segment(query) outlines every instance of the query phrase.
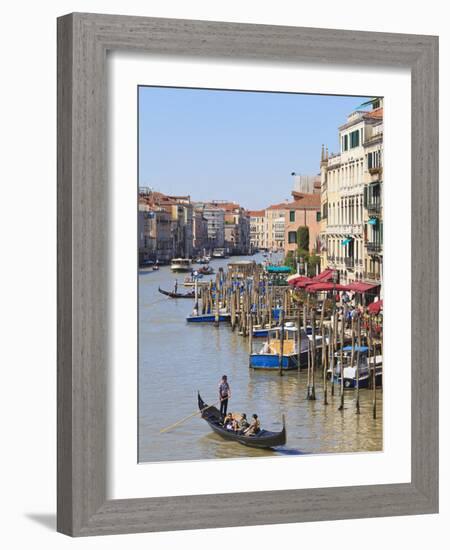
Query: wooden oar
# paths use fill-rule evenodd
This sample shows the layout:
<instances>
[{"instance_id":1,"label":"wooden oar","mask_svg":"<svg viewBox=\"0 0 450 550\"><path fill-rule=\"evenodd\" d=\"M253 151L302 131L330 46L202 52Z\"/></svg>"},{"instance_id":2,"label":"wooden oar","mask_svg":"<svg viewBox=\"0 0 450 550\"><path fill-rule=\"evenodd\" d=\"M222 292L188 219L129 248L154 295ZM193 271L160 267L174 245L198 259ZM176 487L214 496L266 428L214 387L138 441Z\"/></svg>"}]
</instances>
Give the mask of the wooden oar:
<instances>
[{"instance_id":1,"label":"wooden oar","mask_svg":"<svg viewBox=\"0 0 450 550\"><path fill-rule=\"evenodd\" d=\"M209 405L200 410L199 410L188 416L165 428L161 429L160 432L161 433L168 431L173 428L195 416L202 413L209 408L215 406L220 403L220 399L218 401L211 405Z\"/></svg>"}]
</instances>

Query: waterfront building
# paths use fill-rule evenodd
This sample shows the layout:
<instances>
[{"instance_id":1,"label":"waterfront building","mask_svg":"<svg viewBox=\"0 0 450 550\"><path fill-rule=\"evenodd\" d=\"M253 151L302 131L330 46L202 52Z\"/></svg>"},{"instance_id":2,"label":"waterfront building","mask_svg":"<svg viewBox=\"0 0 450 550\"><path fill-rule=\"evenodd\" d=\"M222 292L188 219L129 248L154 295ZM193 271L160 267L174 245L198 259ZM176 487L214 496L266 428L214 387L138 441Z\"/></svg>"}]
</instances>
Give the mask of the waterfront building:
<instances>
[{"instance_id":1,"label":"waterfront building","mask_svg":"<svg viewBox=\"0 0 450 550\"><path fill-rule=\"evenodd\" d=\"M203 209L203 216L207 221L207 225L208 239L210 248L219 247L224 247L225 239L225 232L224 228L225 224L225 214L224 210L212 204L206 204Z\"/></svg>"},{"instance_id":2,"label":"waterfront building","mask_svg":"<svg viewBox=\"0 0 450 550\"><path fill-rule=\"evenodd\" d=\"M174 257L172 231L171 225L172 225L170 214L160 207L153 207L153 213L155 222L152 226L154 233L152 236L156 244L156 250L155 259L160 263L167 264Z\"/></svg>"},{"instance_id":3,"label":"waterfront building","mask_svg":"<svg viewBox=\"0 0 450 550\"><path fill-rule=\"evenodd\" d=\"M268 238L267 219L265 214L265 210L258 210L256 211L249 211L250 229L250 244L253 249L268 249Z\"/></svg>"},{"instance_id":4,"label":"waterfront building","mask_svg":"<svg viewBox=\"0 0 450 550\"><path fill-rule=\"evenodd\" d=\"M294 201L285 205L284 228L284 250L285 254L297 251L297 231L299 227L306 226L309 230L309 252L317 251L318 247L320 212L320 206L321 198L320 194L314 193L307 193L293 192Z\"/></svg>"},{"instance_id":5,"label":"waterfront building","mask_svg":"<svg viewBox=\"0 0 450 550\"><path fill-rule=\"evenodd\" d=\"M250 253L250 222L248 212L238 204L221 201L213 203L224 210L224 231L225 247L230 255L246 255Z\"/></svg>"},{"instance_id":6,"label":"waterfront building","mask_svg":"<svg viewBox=\"0 0 450 550\"><path fill-rule=\"evenodd\" d=\"M195 208L193 215L193 249L195 254L202 253L204 249L209 250L208 231L208 223L206 219L203 215L203 209L199 208Z\"/></svg>"},{"instance_id":7,"label":"waterfront building","mask_svg":"<svg viewBox=\"0 0 450 550\"><path fill-rule=\"evenodd\" d=\"M157 261L161 263L168 263L173 256L173 242L171 230L171 215L163 209L155 205L151 205L140 199L139 201L138 224L138 233L139 263L148 260Z\"/></svg>"},{"instance_id":8,"label":"waterfront building","mask_svg":"<svg viewBox=\"0 0 450 550\"><path fill-rule=\"evenodd\" d=\"M329 155L327 150L322 147L321 164L321 218L320 229L321 267L337 269L341 283L347 283L357 280L373 284L380 284L382 269L382 204L381 195L383 132L382 121L383 117L382 100L374 100L373 109L369 111L355 111L348 116L346 123L339 127L340 153Z\"/></svg>"},{"instance_id":9,"label":"waterfront building","mask_svg":"<svg viewBox=\"0 0 450 550\"><path fill-rule=\"evenodd\" d=\"M271 250L283 250L285 241L285 221L286 203L282 203L280 204L272 205L267 208L265 212L267 223L267 248Z\"/></svg>"},{"instance_id":10,"label":"waterfront building","mask_svg":"<svg viewBox=\"0 0 450 550\"><path fill-rule=\"evenodd\" d=\"M367 282L378 282L382 280L383 272L383 203L382 199L383 167L383 128L382 107L372 112L372 117L379 120L368 128L365 138L364 145L365 163L366 169L364 173L364 254L363 258L364 278Z\"/></svg>"},{"instance_id":11,"label":"waterfront building","mask_svg":"<svg viewBox=\"0 0 450 550\"><path fill-rule=\"evenodd\" d=\"M139 210L148 213L146 223L144 215L140 215L139 228L143 228L145 234L149 234L152 242L154 259L162 263L167 263L174 257L191 257L193 249L193 208L189 196L171 196L149 190L141 190L139 197Z\"/></svg>"},{"instance_id":12,"label":"waterfront building","mask_svg":"<svg viewBox=\"0 0 450 550\"><path fill-rule=\"evenodd\" d=\"M138 240L139 264L141 264L145 261L154 259L156 250L156 241L152 235L154 235L154 231L152 229L152 225L154 222L154 213L150 211L150 207L144 203L139 203L138 218Z\"/></svg>"}]
</instances>

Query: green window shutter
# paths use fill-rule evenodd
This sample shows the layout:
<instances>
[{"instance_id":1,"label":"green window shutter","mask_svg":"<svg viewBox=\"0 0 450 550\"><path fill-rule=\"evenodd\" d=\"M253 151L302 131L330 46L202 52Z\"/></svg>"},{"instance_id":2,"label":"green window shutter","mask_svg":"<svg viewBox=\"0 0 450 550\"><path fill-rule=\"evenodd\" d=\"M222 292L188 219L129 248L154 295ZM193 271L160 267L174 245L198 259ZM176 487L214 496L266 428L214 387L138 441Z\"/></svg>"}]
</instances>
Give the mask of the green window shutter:
<instances>
[{"instance_id":1,"label":"green window shutter","mask_svg":"<svg viewBox=\"0 0 450 550\"><path fill-rule=\"evenodd\" d=\"M295 211L291 210L290 213L290 222L295 222Z\"/></svg>"}]
</instances>

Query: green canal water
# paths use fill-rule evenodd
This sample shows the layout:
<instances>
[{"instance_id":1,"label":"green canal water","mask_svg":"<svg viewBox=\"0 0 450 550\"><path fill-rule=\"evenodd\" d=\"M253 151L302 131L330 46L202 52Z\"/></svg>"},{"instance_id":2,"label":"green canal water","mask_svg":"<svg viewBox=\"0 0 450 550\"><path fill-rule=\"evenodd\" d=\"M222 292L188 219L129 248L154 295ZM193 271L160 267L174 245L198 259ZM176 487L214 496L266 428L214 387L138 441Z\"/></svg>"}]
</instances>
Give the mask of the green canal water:
<instances>
[{"instance_id":1,"label":"green canal water","mask_svg":"<svg viewBox=\"0 0 450 550\"><path fill-rule=\"evenodd\" d=\"M323 387L319 380L316 389L316 401L306 401L306 372L286 372L281 378L277 372L258 372L248 368L248 342L225 324L215 327L211 324L187 324L185 319L191 312L194 300L175 300L165 297L158 292L158 286L172 291L176 277L181 291L184 274L174 275L167 266L156 272L139 271L139 462L176 461L225 458L378 451L382 450L383 407L381 390L377 390L377 420L372 419L372 391L365 389L360 390L361 415L355 415L355 391L346 390L344 411L337 411L340 403L339 388L335 387L335 397L329 394L329 406L323 405ZM226 441L211 432L207 424L198 415L171 431L160 434L161 429L194 412L197 407L197 389L208 404L217 401L217 387L222 374L228 374L232 395L228 410L259 414L263 427L276 431L280 429L282 414L286 415L287 445L274 451L247 448L236 443ZM210 262L215 270L231 261L227 259ZM261 256L253 256L257 262L263 261Z\"/></svg>"}]
</instances>

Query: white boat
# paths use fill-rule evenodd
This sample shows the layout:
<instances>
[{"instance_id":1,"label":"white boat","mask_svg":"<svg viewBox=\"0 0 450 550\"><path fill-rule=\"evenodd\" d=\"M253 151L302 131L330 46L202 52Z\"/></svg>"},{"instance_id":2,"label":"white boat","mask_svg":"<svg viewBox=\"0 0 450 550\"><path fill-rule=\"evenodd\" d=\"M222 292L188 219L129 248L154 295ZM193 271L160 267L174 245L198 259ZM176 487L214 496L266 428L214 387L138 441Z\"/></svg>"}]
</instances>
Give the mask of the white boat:
<instances>
[{"instance_id":1,"label":"white boat","mask_svg":"<svg viewBox=\"0 0 450 550\"><path fill-rule=\"evenodd\" d=\"M371 379L373 375L373 371L374 357L368 358L368 350L367 346L355 347L355 354L359 349L359 366L357 370L356 355L354 358L354 366L350 366L351 360L351 346L348 345L343 348L343 358L344 366L343 370L344 376L344 388L348 389L357 387L364 388L369 387ZM380 386L382 382L383 366L382 355L375 356L375 369L376 385ZM335 365L333 383L337 384L341 384L341 377L340 352L335 352ZM328 368L328 375L331 379L332 369Z\"/></svg>"},{"instance_id":2,"label":"white boat","mask_svg":"<svg viewBox=\"0 0 450 550\"><path fill-rule=\"evenodd\" d=\"M176 258L171 260L171 270L175 272L190 272L191 270L191 263L192 265L191 259L187 258Z\"/></svg>"},{"instance_id":3,"label":"white boat","mask_svg":"<svg viewBox=\"0 0 450 550\"><path fill-rule=\"evenodd\" d=\"M214 248L213 250L212 257L215 258L225 258L226 256L226 249L224 248Z\"/></svg>"}]
</instances>

